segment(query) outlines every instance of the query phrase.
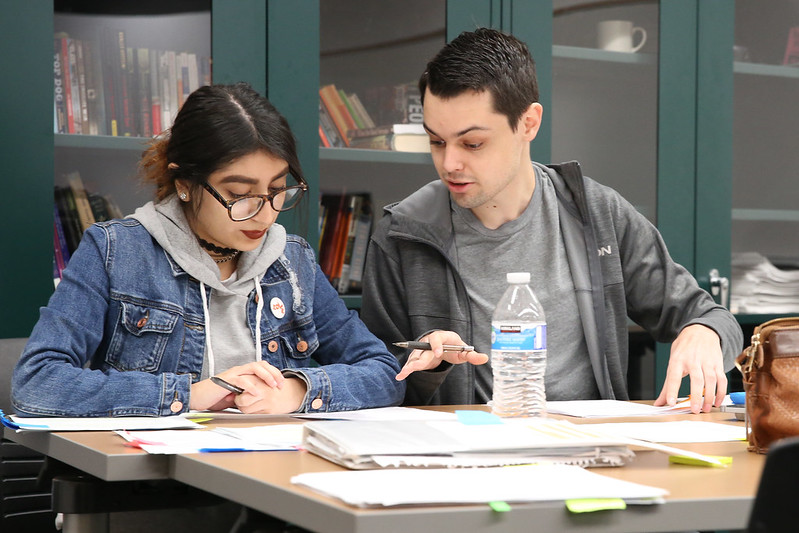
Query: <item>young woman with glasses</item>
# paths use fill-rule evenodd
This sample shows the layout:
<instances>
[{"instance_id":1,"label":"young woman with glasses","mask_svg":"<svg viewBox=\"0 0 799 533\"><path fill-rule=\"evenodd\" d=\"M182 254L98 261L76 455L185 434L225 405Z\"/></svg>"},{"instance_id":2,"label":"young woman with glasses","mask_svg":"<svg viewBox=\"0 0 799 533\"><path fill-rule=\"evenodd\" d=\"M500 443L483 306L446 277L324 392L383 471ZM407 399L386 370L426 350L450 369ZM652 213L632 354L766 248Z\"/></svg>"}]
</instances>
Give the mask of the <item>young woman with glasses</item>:
<instances>
[{"instance_id":1,"label":"young woman with glasses","mask_svg":"<svg viewBox=\"0 0 799 533\"><path fill-rule=\"evenodd\" d=\"M309 244L276 223L279 213L296 207L308 188L299 165L294 138L283 115L246 84L201 87L187 98L168 134L155 139L139 164L144 181L155 185L155 199L125 219L98 223L89 228L32 333L13 375L12 398L17 414L40 416L159 416L236 407L245 412L281 413L347 410L398 404L403 398L404 384L394 379L399 369L396 358L366 328L354 312L348 311L318 266Z\"/></svg>"}]
</instances>

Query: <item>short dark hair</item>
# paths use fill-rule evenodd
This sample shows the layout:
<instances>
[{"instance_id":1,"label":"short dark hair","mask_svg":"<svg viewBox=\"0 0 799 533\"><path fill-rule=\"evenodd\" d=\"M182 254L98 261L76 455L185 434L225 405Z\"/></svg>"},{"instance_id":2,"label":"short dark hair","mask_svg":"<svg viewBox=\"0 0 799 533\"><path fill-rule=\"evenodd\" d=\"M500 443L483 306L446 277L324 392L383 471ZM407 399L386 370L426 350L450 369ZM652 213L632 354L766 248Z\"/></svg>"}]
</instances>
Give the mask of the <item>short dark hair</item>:
<instances>
[{"instance_id":1,"label":"short dark hair","mask_svg":"<svg viewBox=\"0 0 799 533\"><path fill-rule=\"evenodd\" d=\"M419 87L423 101L426 89L437 97L450 98L468 91L482 92L489 91L493 98L494 110L506 116L514 132L520 118L529 105L539 101L539 95L534 61L526 44L515 37L490 28L480 28L471 32L464 32L442 48L428 64L419 81Z\"/></svg>"},{"instance_id":2,"label":"short dark hair","mask_svg":"<svg viewBox=\"0 0 799 533\"><path fill-rule=\"evenodd\" d=\"M156 199L160 200L175 192L175 179L184 179L196 187L205 182L210 174L246 155L262 151L287 162L290 174L301 183L305 183L296 148L296 140L286 120L268 100L246 83L239 83L231 85L214 85L201 87L190 94L179 111L169 132L155 139L140 163L143 180L156 185Z\"/></svg>"}]
</instances>

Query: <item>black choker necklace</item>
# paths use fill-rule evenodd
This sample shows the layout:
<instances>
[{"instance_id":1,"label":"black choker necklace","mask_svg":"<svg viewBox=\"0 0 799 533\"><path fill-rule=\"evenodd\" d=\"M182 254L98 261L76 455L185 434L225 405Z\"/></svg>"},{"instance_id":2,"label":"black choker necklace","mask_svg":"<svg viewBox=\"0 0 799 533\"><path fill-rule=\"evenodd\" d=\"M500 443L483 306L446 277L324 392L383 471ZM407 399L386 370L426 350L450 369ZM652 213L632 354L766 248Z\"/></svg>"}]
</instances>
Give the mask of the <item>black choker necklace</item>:
<instances>
[{"instance_id":1,"label":"black choker necklace","mask_svg":"<svg viewBox=\"0 0 799 533\"><path fill-rule=\"evenodd\" d=\"M232 256L237 254L241 251L231 248L221 247L211 243L197 236L198 241L202 247L209 251L213 252L220 255L230 255Z\"/></svg>"}]
</instances>

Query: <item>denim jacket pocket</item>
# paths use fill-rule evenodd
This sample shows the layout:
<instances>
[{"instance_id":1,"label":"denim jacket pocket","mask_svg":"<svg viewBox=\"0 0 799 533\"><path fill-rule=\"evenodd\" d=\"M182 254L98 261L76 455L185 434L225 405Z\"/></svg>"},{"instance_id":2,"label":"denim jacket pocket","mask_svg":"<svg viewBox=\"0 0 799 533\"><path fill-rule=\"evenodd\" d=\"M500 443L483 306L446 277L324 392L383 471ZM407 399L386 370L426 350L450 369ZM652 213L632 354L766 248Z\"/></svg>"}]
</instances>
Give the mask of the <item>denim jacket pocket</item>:
<instances>
[{"instance_id":1,"label":"denim jacket pocket","mask_svg":"<svg viewBox=\"0 0 799 533\"><path fill-rule=\"evenodd\" d=\"M176 313L148 306L122 301L120 309L119 321L113 333L106 356L106 363L119 371L128 371L133 370L151 372L158 370L170 336L179 319Z\"/></svg>"},{"instance_id":2,"label":"denim jacket pocket","mask_svg":"<svg viewBox=\"0 0 799 533\"><path fill-rule=\"evenodd\" d=\"M311 356L319 346L318 336L313 322L280 332L278 336L264 340L264 352L269 360L280 359L277 366L281 368L301 368L311 366Z\"/></svg>"}]
</instances>

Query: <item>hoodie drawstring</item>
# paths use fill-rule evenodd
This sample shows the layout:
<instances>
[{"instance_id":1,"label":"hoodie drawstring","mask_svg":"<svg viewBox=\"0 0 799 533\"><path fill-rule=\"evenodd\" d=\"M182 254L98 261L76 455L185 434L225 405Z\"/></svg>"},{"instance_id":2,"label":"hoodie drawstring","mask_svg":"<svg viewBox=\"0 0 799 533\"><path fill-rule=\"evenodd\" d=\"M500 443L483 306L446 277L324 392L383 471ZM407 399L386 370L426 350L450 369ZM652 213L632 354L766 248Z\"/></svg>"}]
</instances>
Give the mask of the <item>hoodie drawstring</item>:
<instances>
[{"instance_id":1,"label":"hoodie drawstring","mask_svg":"<svg viewBox=\"0 0 799 533\"><path fill-rule=\"evenodd\" d=\"M200 281L200 285L205 325L205 333L208 357L208 364L209 376L215 376L215 362L212 345L211 337L210 314L208 305L206 288L204 283ZM260 320L263 309L263 296L261 287L258 279L254 280L256 295L256 316L255 339L255 362L261 361L262 356Z\"/></svg>"},{"instance_id":2,"label":"hoodie drawstring","mask_svg":"<svg viewBox=\"0 0 799 533\"><path fill-rule=\"evenodd\" d=\"M264 304L262 290L259 280L255 278L256 301L257 299L256 308L256 326L255 331L256 353L256 362L260 361L262 357L262 350L261 339L260 322Z\"/></svg>"}]
</instances>

